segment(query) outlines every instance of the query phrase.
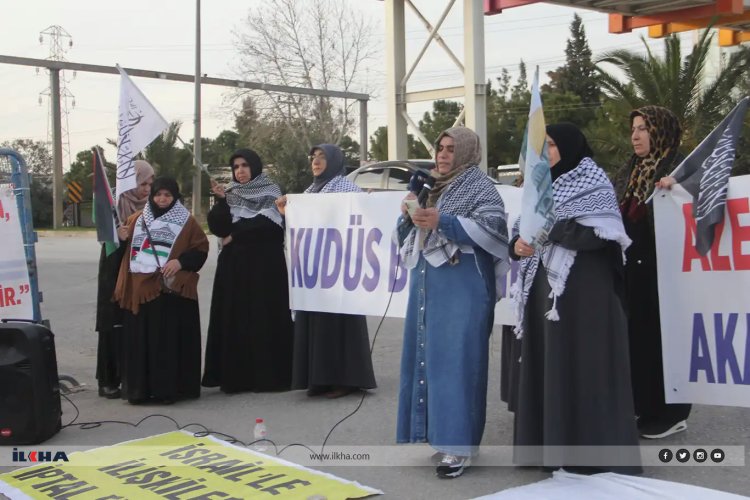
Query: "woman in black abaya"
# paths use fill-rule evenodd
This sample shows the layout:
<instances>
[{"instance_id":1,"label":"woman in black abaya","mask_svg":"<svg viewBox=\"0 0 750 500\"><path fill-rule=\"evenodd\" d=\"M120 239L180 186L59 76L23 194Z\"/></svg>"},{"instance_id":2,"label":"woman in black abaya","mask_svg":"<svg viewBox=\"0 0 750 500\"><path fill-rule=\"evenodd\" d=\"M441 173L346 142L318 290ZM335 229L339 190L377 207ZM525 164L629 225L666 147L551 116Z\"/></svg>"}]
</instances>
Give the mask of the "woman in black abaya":
<instances>
[{"instance_id":1,"label":"woman in black abaya","mask_svg":"<svg viewBox=\"0 0 750 500\"><path fill-rule=\"evenodd\" d=\"M233 154L230 160L234 179L226 189L216 184L212 189L218 200L207 216L211 232L222 239L222 249L219 255L214 283L203 380L202 385L208 387L220 387L223 392L230 393L245 391L282 391L291 388L293 325L289 308L287 273L283 247L284 237L282 218L275 206L275 201L281 194L280 189L262 172L263 166L260 158L253 150L241 149Z\"/></svg>"},{"instance_id":2,"label":"woman in black abaya","mask_svg":"<svg viewBox=\"0 0 750 500\"><path fill-rule=\"evenodd\" d=\"M547 126L547 137L556 220L547 242L534 248L519 237L512 239L510 257L521 260L515 297L521 314L518 330L522 337L519 389L514 428L514 459L518 464L557 467L581 466L632 473L641 472L640 459L630 383L627 324L623 303L623 251L631 243L625 232L613 187L606 175L591 159L592 153L581 131L571 123Z\"/></svg>"}]
</instances>

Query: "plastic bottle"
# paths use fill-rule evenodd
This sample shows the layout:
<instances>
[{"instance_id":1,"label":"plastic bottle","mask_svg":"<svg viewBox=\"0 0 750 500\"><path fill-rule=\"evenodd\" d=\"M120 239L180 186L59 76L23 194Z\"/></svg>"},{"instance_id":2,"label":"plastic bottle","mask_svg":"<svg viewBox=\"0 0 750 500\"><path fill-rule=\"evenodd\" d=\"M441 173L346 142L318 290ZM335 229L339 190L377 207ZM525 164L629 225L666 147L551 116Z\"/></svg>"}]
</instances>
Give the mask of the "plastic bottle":
<instances>
[{"instance_id":1,"label":"plastic bottle","mask_svg":"<svg viewBox=\"0 0 750 500\"><path fill-rule=\"evenodd\" d=\"M268 431L263 419L261 418L256 418L256 421L254 429L254 441L263 440L267 439ZM253 446L253 449L257 451L264 452L268 449L268 443L265 441L256 442Z\"/></svg>"}]
</instances>

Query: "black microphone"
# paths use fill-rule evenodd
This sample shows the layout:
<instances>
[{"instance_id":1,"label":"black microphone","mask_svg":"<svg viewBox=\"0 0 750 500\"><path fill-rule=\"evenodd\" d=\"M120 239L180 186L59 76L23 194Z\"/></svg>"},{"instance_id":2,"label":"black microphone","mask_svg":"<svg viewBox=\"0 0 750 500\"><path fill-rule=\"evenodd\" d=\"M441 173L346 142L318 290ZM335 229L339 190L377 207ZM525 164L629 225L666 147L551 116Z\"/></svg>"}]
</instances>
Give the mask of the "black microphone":
<instances>
[{"instance_id":1,"label":"black microphone","mask_svg":"<svg viewBox=\"0 0 750 500\"><path fill-rule=\"evenodd\" d=\"M417 197L418 204L422 208L426 208L426 204L431 190L434 184L434 178L430 177L425 180L425 181Z\"/></svg>"}]
</instances>

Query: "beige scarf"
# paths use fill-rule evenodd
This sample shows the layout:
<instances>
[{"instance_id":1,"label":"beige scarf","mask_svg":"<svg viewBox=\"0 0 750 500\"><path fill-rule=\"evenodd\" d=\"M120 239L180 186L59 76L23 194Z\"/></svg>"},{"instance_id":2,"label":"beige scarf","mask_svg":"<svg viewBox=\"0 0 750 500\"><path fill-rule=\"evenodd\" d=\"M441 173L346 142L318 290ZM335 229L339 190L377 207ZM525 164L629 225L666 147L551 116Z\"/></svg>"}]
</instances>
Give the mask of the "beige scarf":
<instances>
[{"instance_id":1,"label":"beige scarf","mask_svg":"<svg viewBox=\"0 0 750 500\"><path fill-rule=\"evenodd\" d=\"M436 156L440 142L444 136L448 136L454 139L454 156L451 170L446 174L439 174L436 167L431 173L436 179L435 185L430 192L427 202L427 207L434 207L443 191L459 176L470 166L479 164L481 160L481 146L477 134L465 127L453 127L442 132L437 139L435 144Z\"/></svg>"},{"instance_id":2,"label":"beige scarf","mask_svg":"<svg viewBox=\"0 0 750 500\"><path fill-rule=\"evenodd\" d=\"M134 162L136 174L136 187L123 193L118 201L118 213L121 223L125 223L129 217L138 211L143 209L148 199L149 193L142 198L138 198L138 192L139 186L150 178L154 176L154 170L150 164L143 160L137 160Z\"/></svg>"}]
</instances>

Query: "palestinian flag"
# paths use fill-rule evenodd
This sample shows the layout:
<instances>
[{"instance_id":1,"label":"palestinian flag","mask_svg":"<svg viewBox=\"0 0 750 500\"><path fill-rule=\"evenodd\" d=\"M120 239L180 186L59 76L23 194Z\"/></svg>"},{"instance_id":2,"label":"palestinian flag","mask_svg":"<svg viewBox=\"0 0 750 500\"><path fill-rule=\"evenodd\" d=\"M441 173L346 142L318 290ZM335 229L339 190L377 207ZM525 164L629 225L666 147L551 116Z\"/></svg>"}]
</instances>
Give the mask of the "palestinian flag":
<instances>
[{"instance_id":1,"label":"palestinian flag","mask_svg":"<svg viewBox=\"0 0 750 500\"><path fill-rule=\"evenodd\" d=\"M93 189L93 217L97 231L97 240L105 245L106 253L109 257L119 246L119 239L117 235L116 213L112 193L104 168L104 163L98 148L93 148L93 178L94 182Z\"/></svg>"}]
</instances>

